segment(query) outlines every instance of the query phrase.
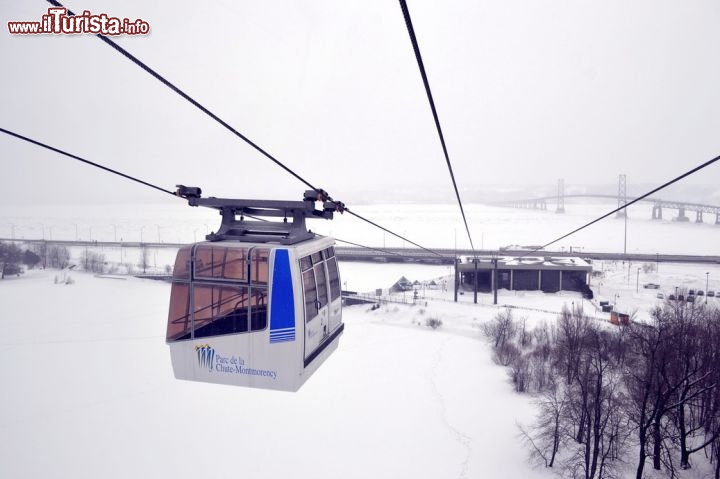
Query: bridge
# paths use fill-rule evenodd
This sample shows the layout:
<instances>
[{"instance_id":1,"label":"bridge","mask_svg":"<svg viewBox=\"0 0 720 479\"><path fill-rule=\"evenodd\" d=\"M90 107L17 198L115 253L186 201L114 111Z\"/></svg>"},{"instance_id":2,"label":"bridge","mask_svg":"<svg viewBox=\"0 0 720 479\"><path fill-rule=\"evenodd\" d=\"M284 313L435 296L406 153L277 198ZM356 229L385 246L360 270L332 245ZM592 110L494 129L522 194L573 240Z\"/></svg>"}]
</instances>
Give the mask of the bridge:
<instances>
[{"instance_id":1,"label":"bridge","mask_svg":"<svg viewBox=\"0 0 720 479\"><path fill-rule=\"evenodd\" d=\"M343 246L335 246L336 255L340 261L350 261L384 263L409 263L447 265L453 265L458 256L507 256L514 257L526 255L534 256L577 257L594 260L624 260L636 262L663 262L720 264L720 255L690 255L643 253L633 253L553 251L524 249L479 250L443 248L434 248L432 252L417 248L387 248L379 249ZM65 240L23 239L0 238L0 242L12 242L36 245L76 247L161 249L162 248L177 249L187 245L187 243L161 243L79 241Z\"/></svg>"},{"instance_id":2,"label":"bridge","mask_svg":"<svg viewBox=\"0 0 720 479\"><path fill-rule=\"evenodd\" d=\"M618 195L602 194L565 194L564 180L560 179L558 183L558 194L554 196L546 196L531 198L509 200L491 203L492 206L496 206L543 210L548 210L548 203L556 203L556 213L565 213L565 199L581 198L586 199L602 199L617 200L619 207L638 198L627 196L626 191L625 175L620 175ZM652 204L651 219L656 220L663 220L663 210L677 210L677 216L673 217L672 221L687 222L691 220L685 213L695 212L695 223L704 223L703 214L715 214L715 224L720 225L720 206L681 201L668 200L652 197L648 197L639 201ZM625 209L617 212L617 216L625 216Z\"/></svg>"}]
</instances>

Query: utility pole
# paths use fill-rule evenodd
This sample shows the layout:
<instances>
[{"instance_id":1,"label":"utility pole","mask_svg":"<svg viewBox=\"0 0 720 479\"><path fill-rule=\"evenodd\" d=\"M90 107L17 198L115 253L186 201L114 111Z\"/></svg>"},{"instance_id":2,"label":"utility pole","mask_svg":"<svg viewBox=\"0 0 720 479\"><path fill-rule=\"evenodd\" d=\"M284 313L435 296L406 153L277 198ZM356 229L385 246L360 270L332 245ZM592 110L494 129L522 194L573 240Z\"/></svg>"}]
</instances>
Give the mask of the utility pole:
<instances>
[{"instance_id":1,"label":"utility pole","mask_svg":"<svg viewBox=\"0 0 720 479\"><path fill-rule=\"evenodd\" d=\"M493 304L497 306L497 291L498 287L497 282L497 258L493 258L493 286L494 300Z\"/></svg>"},{"instance_id":2,"label":"utility pole","mask_svg":"<svg viewBox=\"0 0 720 479\"><path fill-rule=\"evenodd\" d=\"M624 207L627 203L627 183L625 174L619 175L617 200L618 202L618 208ZM627 209L623 208L618 210L616 217L622 216L624 219L624 254L627 254L626 248L627 244Z\"/></svg>"},{"instance_id":3,"label":"utility pole","mask_svg":"<svg viewBox=\"0 0 720 479\"><path fill-rule=\"evenodd\" d=\"M624 248L623 250L625 256L627 253L627 214L625 214L624 217Z\"/></svg>"},{"instance_id":4,"label":"utility pole","mask_svg":"<svg viewBox=\"0 0 720 479\"><path fill-rule=\"evenodd\" d=\"M478 259L476 256L473 260L474 266L474 304L477 304L478 282Z\"/></svg>"},{"instance_id":5,"label":"utility pole","mask_svg":"<svg viewBox=\"0 0 720 479\"><path fill-rule=\"evenodd\" d=\"M459 284L458 267L457 245L456 236L456 229L454 229L454 265L455 269L454 292L454 302L458 302L458 288Z\"/></svg>"},{"instance_id":6,"label":"utility pole","mask_svg":"<svg viewBox=\"0 0 720 479\"><path fill-rule=\"evenodd\" d=\"M454 279L454 302L458 302L458 285L459 281L458 272L458 259L456 255L454 263L455 270Z\"/></svg>"}]
</instances>

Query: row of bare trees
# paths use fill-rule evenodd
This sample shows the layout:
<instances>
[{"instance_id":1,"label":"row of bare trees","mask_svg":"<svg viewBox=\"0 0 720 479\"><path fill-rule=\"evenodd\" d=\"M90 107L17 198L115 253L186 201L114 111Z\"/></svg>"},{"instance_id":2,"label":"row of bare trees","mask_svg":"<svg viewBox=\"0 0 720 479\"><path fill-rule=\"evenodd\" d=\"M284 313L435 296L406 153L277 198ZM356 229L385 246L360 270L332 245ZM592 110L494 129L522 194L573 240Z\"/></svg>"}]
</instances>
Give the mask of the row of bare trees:
<instances>
[{"instance_id":1,"label":"row of bare trees","mask_svg":"<svg viewBox=\"0 0 720 479\"><path fill-rule=\"evenodd\" d=\"M21 264L25 264L29 269L37 266L63 269L71 266L71 257L70 250L64 245L49 245L44 242L36 244L25 250L21 249L17 244L0 242L0 280L6 275L22 273ZM106 260L105 255L86 247L80 255L80 265L83 270L96 273L115 272L118 268L118 264L109 264ZM145 274L151 265L151 254L147 247L141 247L140 254L137 265ZM131 275L135 265L129 262L122 264ZM165 265L165 273L171 273L173 268L169 265Z\"/></svg>"},{"instance_id":2,"label":"row of bare trees","mask_svg":"<svg viewBox=\"0 0 720 479\"><path fill-rule=\"evenodd\" d=\"M539 324L529 334L525 327L526 319L514 320L511 310L502 311L483 330L494 348L496 361L508 367L510 376L518 392L531 392L537 394L539 413L536 422L521 430L534 458L547 467L560 467L565 475L587 479L616 477L632 466L636 479L643 478L648 465L654 470L665 471L669 477L678 477L678 471L692 467L694 457L699 455L713 464L714 478L720 479L720 310L690 303L669 302L652 311L649 324L633 322L622 328L588 318L580 309L564 310L553 325Z\"/></svg>"}]
</instances>

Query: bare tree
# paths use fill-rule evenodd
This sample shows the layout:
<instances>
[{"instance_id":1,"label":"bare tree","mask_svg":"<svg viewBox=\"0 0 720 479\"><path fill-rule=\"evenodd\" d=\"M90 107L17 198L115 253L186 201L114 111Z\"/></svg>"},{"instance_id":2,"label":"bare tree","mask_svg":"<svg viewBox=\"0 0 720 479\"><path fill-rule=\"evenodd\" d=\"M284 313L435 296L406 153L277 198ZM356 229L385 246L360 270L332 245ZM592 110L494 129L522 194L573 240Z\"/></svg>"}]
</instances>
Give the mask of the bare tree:
<instances>
[{"instance_id":1,"label":"bare tree","mask_svg":"<svg viewBox=\"0 0 720 479\"><path fill-rule=\"evenodd\" d=\"M105 257L104 255L85 248L81 259L83 266L83 270L96 273L105 273Z\"/></svg>"},{"instance_id":2,"label":"bare tree","mask_svg":"<svg viewBox=\"0 0 720 479\"><path fill-rule=\"evenodd\" d=\"M527 357L523 356L521 352L517 349L517 354L512 359L509 365L510 367L510 375L515 387L515 391L521 393L526 391L531 380L531 369L529 361Z\"/></svg>"},{"instance_id":3,"label":"bare tree","mask_svg":"<svg viewBox=\"0 0 720 479\"><path fill-rule=\"evenodd\" d=\"M22 259L22 252L16 244L12 243L0 243L0 279L4 279L6 275L13 274L19 275L22 271L20 267L20 263Z\"/></svg>"},{"instance_id":4,"label":"bare tree","mask_svg":"<svg viewBox=\"0 0 720 479\"><path fill-rule=\"evenodd\" d=\"M573 416L585 423L577 426L579 433L575 437L582 446L571 460L572 470L582 471L584 479L603 478L611 476L612 467L610 458L618 451L617 443L623 441L626 434L620 431L621 419L619 378L611 352L611 335L588 326L585 330L586 335L580 357L580 363L574 383L568 390L571 397L570 402L576 409L581 408L580 413Z\"/></svg>"},{"instance_id":5,"label":"bare tree","mask_svg":"<svg viewBox=\"0 0 720 479\"><path fill-rule=\"evenodd\" d=\"M563 418L565 413L566 399L564 390L554 387L548 389L537 401L539 411L536 421L528 431L520 427L521 434L525 441L530 447L531 451L530 455L532 459L541 461L545 467L553 468L564 435L563 426Z\"/></svg>"},{"instance_id":6,"label":"bare tree","mask_svg":"<svg viewBox=\"0 0 720 479\"><path fill-rule=\"evenodd\" d=\"M571 384L577 375L582 345L589 322L589 318L583 314L582 310L576 309L570 310L564 306L557 323L557 337L556 358L559 367L564 373L566 384Z\"/></svg>"},{"instance_id":7,"label":"bare tree","mask_svg":"<svg viewBox=\"0 0 720 479\"><path fill-rule=\"evenodd\" d=\"M69 265L70 255L69 250L64 246L56 246L58 245L50 247L48 256L50 260L50 267L57 268L61 269L65 268Z\"/></svg>"},{"instance_id":8,"label":"bare tree","mask_svg":"<svg viewBox=\"0 0 720 479\"><path fill-rule=\"evenodd\" d=\"M672 393L668 384L666 371L672 333L667 316L661 308L657 308L650 313L654 321L652 325L632 324L629 335L632 346L632 354L626 365L625 378L629 401L629 417L637 432L638 454L638 464L636 470L636 479L642 479L646 458L652 455L654 468L660 469L662 439L661 434L661 422L666 412L669 398ZM648 451L649 445L653 446L652 454Z\"/></svg>"},{"instance_id":9,"label":"bare tree","mask_svg":"<svg viewBox=\"0 0 720 479\"><path fill-rule=\"evenodd\" d=\"M486 337L493 341L493 348L503 350L508 342L509 343L516 334L517 326L514 321L512 311L509 307L503 311L499 311L491 323L486 323L483 328L483 331Z\"/></svg>"},{"instance_id":10,"label":"bare tree","mask_svg":"<svg viewBox=\"0 0 720 479\"><path fill-rule=\"evenodd\" d=\"M141 254L140 259L138 266L143 269L143 274L145 274L148 266L149 266L149 261L150 257L149 252L147 247L143 246L141 250Z\"/></svg>"}]
</instances>

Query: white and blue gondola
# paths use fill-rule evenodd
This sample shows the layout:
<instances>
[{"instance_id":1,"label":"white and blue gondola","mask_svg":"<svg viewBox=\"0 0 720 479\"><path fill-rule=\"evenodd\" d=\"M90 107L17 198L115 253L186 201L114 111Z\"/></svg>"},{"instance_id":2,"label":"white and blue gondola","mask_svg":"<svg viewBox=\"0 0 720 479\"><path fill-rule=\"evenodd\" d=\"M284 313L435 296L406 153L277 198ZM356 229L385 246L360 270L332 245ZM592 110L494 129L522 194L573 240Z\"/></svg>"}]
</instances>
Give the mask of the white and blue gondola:
<instances>
[{"instance_id":1,"label":"white and blue gondola","mask_svg":"<svg viewBox=\"0 0 720 479\"><path fill-rule=\"evenodd\" d=\"M208 241L185 246L178 251L173 274L166 340L169 347L175 377L179 379L296 392L337 348L343 330L340 277L333 239L315 235L305 229L304 217L332 218L333 211L342 211L342 204L325 200L322 210L315 210L315 192L308 192L303 202L290 202L200 198L199 190L180 186L178 192L194 206L208 206L220 210L223 220L219 232L208 235ZM251 221L245 219L247 215L293 217L293 222Z\"/></svg>"}]
</instances>

